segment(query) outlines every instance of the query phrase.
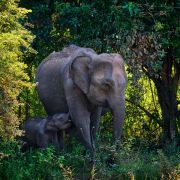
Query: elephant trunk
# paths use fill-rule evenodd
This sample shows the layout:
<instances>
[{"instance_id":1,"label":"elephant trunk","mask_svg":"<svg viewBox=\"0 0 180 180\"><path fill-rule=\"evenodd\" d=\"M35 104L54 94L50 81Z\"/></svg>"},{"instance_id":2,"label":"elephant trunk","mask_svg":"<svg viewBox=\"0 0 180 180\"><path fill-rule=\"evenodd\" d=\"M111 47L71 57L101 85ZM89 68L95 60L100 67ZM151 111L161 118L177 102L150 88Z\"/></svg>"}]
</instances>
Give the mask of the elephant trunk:
<instances>
[{"instance_id":1,"label":"elephant trunk","mask_svg":"<svg viewBox=\"0 0 180 180\"><path fill-rule=\"evenodd\" d=\"M109 104L112 110L113 114L113 137L115 141L116 141L120 140L122 133L123 126L125 115L125 100L124 96L117 96L113 98L111 98L113 99L109 101Z\"/></svg>"}]
</instances>

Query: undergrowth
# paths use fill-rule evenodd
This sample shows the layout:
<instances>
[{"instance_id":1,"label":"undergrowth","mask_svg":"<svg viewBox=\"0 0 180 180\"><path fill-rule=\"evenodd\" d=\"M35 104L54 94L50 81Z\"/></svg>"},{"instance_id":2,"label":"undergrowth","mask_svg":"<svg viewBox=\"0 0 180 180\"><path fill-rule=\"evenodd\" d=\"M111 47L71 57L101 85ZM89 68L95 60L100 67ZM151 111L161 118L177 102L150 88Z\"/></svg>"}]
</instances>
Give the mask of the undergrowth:
<instances>
[{"instance_id":1,"label":"undergrowth","mask_svg":"<svg viewBox=\"0 0 180 180\"><path fill-rule=\"evenodd\" d=\"M180 166L179 168L180 156L179 149L176 147L169 146L163 149L150 150L150 149L142 147L136 148L133 145L132 140L124 141L118 151L109 143L102 143L98 142L96 145L96 161L93 166L89 157L82 146L75 141L65 147L64 151L57 153L51 146L44 150L36 149L31 149L26 152L21 152L21 142L17 141L0 144L0 179L14 180L29 179L37 180L52 179L59 180L63 179L67 180L74 179L91 179L106 180L112 179L117 180L125 179L135 180L133 179L141 180L170 179L175 180L179 178Z\"/></svg>"}]
</instances>

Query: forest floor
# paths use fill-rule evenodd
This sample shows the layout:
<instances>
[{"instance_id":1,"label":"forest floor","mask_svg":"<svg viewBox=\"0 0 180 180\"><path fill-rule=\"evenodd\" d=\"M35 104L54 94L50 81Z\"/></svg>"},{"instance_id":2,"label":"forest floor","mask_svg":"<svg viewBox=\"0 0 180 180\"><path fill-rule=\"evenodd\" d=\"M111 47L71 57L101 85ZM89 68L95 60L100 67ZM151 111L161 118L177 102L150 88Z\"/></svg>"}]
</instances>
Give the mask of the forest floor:
<instances>
[{"instance_id":1,"label":"forest floor","mask_svg":"<svg viewBox=\"0 0 180 180\"><path fill-rule=\"evenodd\" d=\"M31 149L25 153L21 151L22 142L14 141L0 144L0 179L5 180L19 180L24 179L28 180L45 179L86 179L90 179L107 180L111 179L118 180L125 179L135 180L133 179L142 180L147 179L151 180L156 179L171 179L173 180L180 179L180 148L170 145L163 148L154 148L146 146L133 146L132 142L128 141L124 142L122 146L119 150L115 150L115 148L108 143L98 142L96 145L96 160L93 165L90 161L89 155L85 153L83 146L79 144L74 140L73 142L65 147L64 151L57 154L51 146L44 150L36 149Z\"/></svg>"}]
</instances>

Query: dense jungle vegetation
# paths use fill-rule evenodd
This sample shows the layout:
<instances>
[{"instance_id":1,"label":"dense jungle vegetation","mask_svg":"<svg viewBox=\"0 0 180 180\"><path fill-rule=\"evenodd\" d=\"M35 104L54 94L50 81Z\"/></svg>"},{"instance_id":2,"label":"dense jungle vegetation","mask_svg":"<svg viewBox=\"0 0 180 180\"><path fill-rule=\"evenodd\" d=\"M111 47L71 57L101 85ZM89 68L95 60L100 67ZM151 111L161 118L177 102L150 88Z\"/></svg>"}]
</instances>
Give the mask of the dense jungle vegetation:
<instances>
[{"instance_id":1,"label":"dense jungle vegetation","mask_svg":"<svg viewBox=\"0 0 180 180\"><path fill-rule=\"evenodd\" d=\"M0 179L103 179L180 179L180 155L179 151L180 139L180 12L180 0L130 0L99 0L95 1L87 0L0 0ZM59 51L70 44L93 48L98 53L105 52L109 53L114 52L119 53L124 57L128 81L126 93L126 115L123 130L122 144L118 152L112 144L112 115L108 113L102 117L96 143L96 163L92 166L89 162L89 157L84 154L84 147L75 140L69 140L67 137L65 150L57 154L51 146L45 150L33 149L26 152L21 151L22 142L18 139L22 132L19 127L27 117L46 116L37 94L34 81L34 75L37 67L44 58L53 51Z\"/></svg>"}]
</instances>

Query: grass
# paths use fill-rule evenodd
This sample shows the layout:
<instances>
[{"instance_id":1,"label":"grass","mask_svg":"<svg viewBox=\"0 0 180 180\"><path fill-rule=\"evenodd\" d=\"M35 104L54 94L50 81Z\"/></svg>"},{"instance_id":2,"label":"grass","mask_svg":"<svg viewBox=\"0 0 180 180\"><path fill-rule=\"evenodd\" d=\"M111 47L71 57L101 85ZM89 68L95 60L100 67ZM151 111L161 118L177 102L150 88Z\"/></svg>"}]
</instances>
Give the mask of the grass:
<instances>
[{"instance_id":1,"label":"grass","mask_svg":"<svg viewBox=\"0 0 180 180\"><path fill-rule=\"evenodd\" d=\"M128 141L124 142L121 149L117 151L110 143L104 144L99 142L96 149L96 162L93 166L90 162L88 154L86 155L83 147L75 142L65 147L65 150L57 154L52 147L50 147L44 150L36 149L32 149L24 153L21 150L21 142L13 141L15 142L0 143L0 179L5 180L13 180L30 179L36 180L52 179L57 180L66 179L64 180L73 179L91 179L106 180L112 179L117 180L125 179L135 180L133 179L142 180L170 179L175 180L180 178L179 174L180 170L178 166L180 161L180 156L179 149L171 146L161 149L150 150L142 147L136 148Z\"/></svg>"}]
</instances>

